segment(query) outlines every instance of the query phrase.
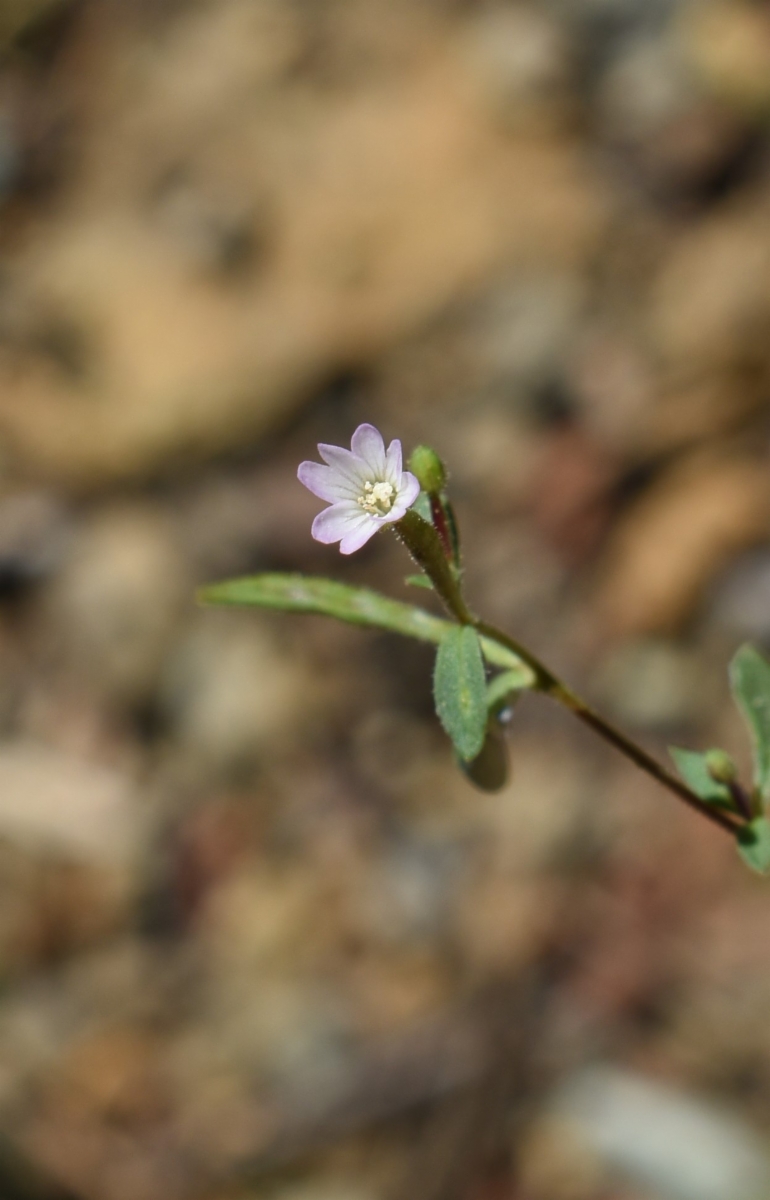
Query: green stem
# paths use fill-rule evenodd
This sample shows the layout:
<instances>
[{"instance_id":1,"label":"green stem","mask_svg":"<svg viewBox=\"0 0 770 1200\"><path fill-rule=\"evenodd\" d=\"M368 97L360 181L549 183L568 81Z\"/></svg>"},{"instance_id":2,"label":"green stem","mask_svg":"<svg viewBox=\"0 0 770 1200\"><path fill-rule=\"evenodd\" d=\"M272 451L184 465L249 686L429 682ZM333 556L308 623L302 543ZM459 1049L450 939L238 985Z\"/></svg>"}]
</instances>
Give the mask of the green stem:
<instances>
[{"instance_id":1,"label":"green stem","mask_svg":"<svg viewBox=\"0 0 770 1200\"><path fill-rule=\"evenodd\" d=\"M471 624L480 635L490 638L513 652L533 670L536 678L536 688L564 706L586 725L691 808L735 837L741 826L731 815L705 804L682 782L642 748L595 711L533 654L504 632L473 615L465 603L458 580L450 568L436 530L413 510L409 510L401 520L394 525L394 530L418 564L430 578L436 592L450 615L461 624Z\"/></svg>"},{"instance_id":2,"label":"green stem","mask_svg":"<svg viewBox=\"0 0 770 1200\"><path fill-rule=\"evenodd\" d=\"M481 635L491 638L514 652L533 669L537 678L537 688L570 710L575 716L657 781L702 815L734 835L740 827L727 813L706 805L682 782L642 748L594 710L526 649L502 631L484 621L474 620L473 625Z\"/></svg>"},{"instance_id":3,"label":"green stem","mask_svg":"<svg viewBox=\"0 0 770 1200\"><path fill-rule=\"evenodd\" d=\"M461 624L474 624L474 617L466 605L457 579L444 552L442 544L434 526L410 508L403 518L393 525L394 532L404 544L414 560L430 578L436 592L450 616Z\"/></svg>"}]
</instances>

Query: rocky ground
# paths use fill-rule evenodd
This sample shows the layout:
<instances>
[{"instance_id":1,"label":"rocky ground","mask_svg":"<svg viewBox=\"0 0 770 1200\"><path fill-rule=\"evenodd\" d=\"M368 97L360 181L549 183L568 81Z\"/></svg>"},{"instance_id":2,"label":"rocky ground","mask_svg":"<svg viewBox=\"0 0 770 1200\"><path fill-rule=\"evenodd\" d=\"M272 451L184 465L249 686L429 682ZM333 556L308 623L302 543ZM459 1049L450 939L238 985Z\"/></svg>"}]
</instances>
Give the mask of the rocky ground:
<instances>
[{"instance_id":1,"label":"rocky ground","mask_svg":"<svg viewBox=\"0 0 770 1200\"><path fill-rule=\"evenodd\" d=\"M404 551L385 533L349 560L309 538L316 504L294 477L319 440L344 443L365 419L406 444L432 443L450 464L472 604L525 640L652 750L723 743L745 766L749 747L728 700L725 665L743 639L770 649L770 13L751 0L489 0L3 0L0 24L0 1194L16 1200L744 1200L770 1195L769 885L743 869L726 839L541 700L523 701L510 727L513 780L499 796L477 794L458 771L431 709L429 650L316 619L195 608L196 584L256 570L308 570L408 597Z\"/></svg>"}]
</instances>

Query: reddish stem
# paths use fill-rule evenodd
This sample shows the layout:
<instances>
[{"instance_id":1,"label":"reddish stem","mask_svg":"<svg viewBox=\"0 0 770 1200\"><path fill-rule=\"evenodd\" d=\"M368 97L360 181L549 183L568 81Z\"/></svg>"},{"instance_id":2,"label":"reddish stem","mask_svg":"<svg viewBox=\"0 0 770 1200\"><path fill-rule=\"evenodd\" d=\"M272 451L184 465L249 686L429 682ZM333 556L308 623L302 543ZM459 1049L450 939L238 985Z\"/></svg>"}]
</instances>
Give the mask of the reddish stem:
<instances>
[{"instance_id":1,"label":"reddish stem","mask_svg":"<svg viewBox=\"0 0 770 1200\"><path fill-rule=\"evenodd\" d=\"M438 494L430 492L429 496L431 508L432 521L440 540L446 557L450 562L454 562L454 551L452 537L444 507Z\"/></svg>"}]
</instances>

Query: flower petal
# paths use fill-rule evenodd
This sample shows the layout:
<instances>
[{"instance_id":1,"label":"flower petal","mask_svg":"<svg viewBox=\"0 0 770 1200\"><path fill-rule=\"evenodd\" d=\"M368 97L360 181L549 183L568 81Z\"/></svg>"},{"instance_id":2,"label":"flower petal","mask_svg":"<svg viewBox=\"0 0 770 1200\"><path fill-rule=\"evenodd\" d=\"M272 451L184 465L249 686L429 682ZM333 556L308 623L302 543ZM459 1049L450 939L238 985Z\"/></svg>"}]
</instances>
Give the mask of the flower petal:
<instances>
[{"instance_id":1,"label":"flower petal","mask_svg":"<svg viewBox=\"0 0 770 1200\"><path fill-rule=\"evenodd\" d=\"M393 439L389 445L386 454L386 461L385 478L398 490L401 482L402 468L402 449L400 439Z\"/></svg>"},{"instance_id":2,"label":"flower petal","mask_svg":"<svg viewBox=\"0 0 770 1200\"><path fill-rule=\"evenodd\" d=\"M305 461L300 464L297 474L301 483L316 496L331 503L344 500L356 501L358 493L357 487L331 467L311 461Z\"/></svg>"},{"instance_id":3,"label":"flower petal","mask_svg":"<svg viewBox=\"0 0 770 1200\"><path fill-rule=\"evenodd\" d=\"M400 486L398 491L394 508L398 508L402 510L401 515L415 503L420 491L420 484L415 475L407 471L402 473Z\"/></svg>"},{"instance_id":4,"label":"flower petal","mask_svg":"<svg viewBox=\"0 0 770 1200\"><path fill-rule=\"evenodd\" d=\"M318 445L319 454L329 466L346 479L351 485L355 485L358 489L357 495L363 490L363 484L369 477L369 465L345 448L322 443Z\"/></svg>"},{"instance_id":5,"label":"flower petal","mask_svg":"<svg viewBox=\"0 0 770 1200\"><path fill-rule=\"evenodd\" d=\"M360 508L353 501L342 501L334 504L320 512L313 521L311 532L314 539L325 544L329 544L342 540L352 529L357 527L362 515Z\"/></svg>"},{"instance_id":6,"label":"flower petal","mask_svg":"<svg viewBox=\"0 0 770 1200\"><path fill-rule=\"evenodd\" d=\"M381 522L367 514L363 514L357 527L349 530L341 541L340 550L342 554L348 555L359 549L379 530Z\"/></svg>"},{"instance_id":7,"label":"flower petal","mask_svg":"<svg viewBox=\"0 0 770 1200\"><path fill-rule=\"evenodd\" d=\"M375 480L381 480L385 479L386 462L384 442L382 436L376 428L369 424L362 424L355 431L352 437L351 444L352 452L370 467Z\"/></svg>"}]
</instances>

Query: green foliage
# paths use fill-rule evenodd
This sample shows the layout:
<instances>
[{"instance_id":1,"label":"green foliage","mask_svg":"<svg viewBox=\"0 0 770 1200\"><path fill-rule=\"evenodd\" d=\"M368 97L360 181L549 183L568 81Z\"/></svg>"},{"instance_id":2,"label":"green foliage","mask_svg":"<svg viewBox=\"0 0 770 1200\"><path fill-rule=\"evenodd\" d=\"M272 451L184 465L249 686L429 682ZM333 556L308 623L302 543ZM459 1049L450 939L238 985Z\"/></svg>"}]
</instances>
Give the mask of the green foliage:
<instances>
[{"instance_id":1,"label":"green foliage","mask_svg":"<svg viewBox=\"0 0 770 1200\"><path fill-rule=\"evenodd\" d=\"M439 645L447 632L457 628L453 623L416 607L388 598L368 589L352 586L321 578L292 574L266 573L206 586L198 592L199 603L212 606L257 607L300 613L322 614L351 623L384 630ZM490 664L518 673L522 687L532 687L535 681L533 672L511 651L489 638L481 638L481 645L485 657Z\"/></svg>"},{"instance_id":2,"label":"green foliage","mask_svg":"<svg viewBox=\"0 0 770 1200\"><path fill-rule=\"evenodd\" d=\"M290 612L323 614L351 623L384 629L433 643L439 643L450 623L423 610L386 597L368 589L346 585L330 580L293 574L278 574L268 573L205 586L198 594L199 601L206 605L271 608Z\"/></svg>"},{"instance_id":3,"label":"green foliage","mask_svg":"<svg viewBox=\"0 0 770 1200\"><path fill-rule=\"evenodd\" d=\"M770 873L770 822L764 817L757 817L739 831L737 838L738 850L744 862L752 869L762 874Z\"/></svg>"},{"instance_id":4,"label":"green foliage","mask_svg":"<svg viewBox=\"0 0 770 1200\"><path fill-rule=\"evenodd\" d=\"M422 490L411 508L424 520L429 524L432 524L432 511L430 498L426 491Z\"/></svg>"},{"instance_id":5,"label":"green foliage","mask_svg":"<svg viewBox=\"0 0 770 1200\"><path fill-rule=\"evenodd\" d=\"M754 750L754 781L765 802L770 798L770 663L750 645L743 645L735 655L730 666L730 677L733 694L750 728Z\"/></svg>"},{"instance_id":6,"label":"green foliage","mask_svg":"<svg viewBox=\"0 0 770 1200\"><path fill-rule=\"evenodd\" d=\"M528 676L532 676L530 670L525 666L524 672L519 669L509 669L498 675L487 684L487 706L490 713L498 712L507 705L516 702L522 690L526 690L530 685Z\"/></svg>"},{"instance_id":7,"label":"green foliage","mask_svg":"<svg viewBox=\"0 0 770 1200\"><path fill-rule=\"evenodd\" d=\"M460 758L468 763L478 756L484 744L487 722L486 679L480 639L476 631L470 626L453 626L445 635L439 647L434 675L434 694L437 713Z\"/></svg>"},{"instance_id":8,"label":"green foliage","mask_svg":"<svg viewBox=\"0 0 770 1200\"><path fill-rule=\"evenodd\" d=\"M707 760L711 751L705 754L676 747L669 747L669 751L682 777L693 792L704 802L729 809L734 807L729 789L722 783L715 781L710 774Z\"/></svg>"},{"instance_id":9,"label":"green foliage","mask_svg":"<svg viewBox=\"0 0 770 1200\"><path fill-rule=\"evenodd\" d=\"M495 792L503 788L508 781L508 747L502 730L498 721L492 717L488 723L486 734L482 748L478 755L468 763L460 760L460 766L467 777L475 786L484 791Z\"/></svg>"},{"instance_id":10,"label":"green foliage","mask_svg":"<svg viewBox=\"0 0 770 1200\"><path fill-rule=\"evenodd\" d=\"M533 688L536 682L535 674L531 668L511 650L490 638L481 637L480 642L485 659L490 664L504 669L519 680L518 689L521 690Z\"/></svg>"},{"instance_id":11,"label":"green foliage","mask_svg":"<svg viewBox=\"0 0 770 1200\"><path fill-rule=\"evenodd\" d=\"M421 588L429 590L433 590L433 585L430 579L426 574L422 573L423 574L415 574L405 577L405 582L407 585Z\"/></svg>"}]
</instances>

